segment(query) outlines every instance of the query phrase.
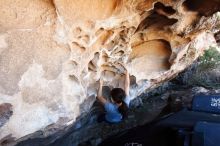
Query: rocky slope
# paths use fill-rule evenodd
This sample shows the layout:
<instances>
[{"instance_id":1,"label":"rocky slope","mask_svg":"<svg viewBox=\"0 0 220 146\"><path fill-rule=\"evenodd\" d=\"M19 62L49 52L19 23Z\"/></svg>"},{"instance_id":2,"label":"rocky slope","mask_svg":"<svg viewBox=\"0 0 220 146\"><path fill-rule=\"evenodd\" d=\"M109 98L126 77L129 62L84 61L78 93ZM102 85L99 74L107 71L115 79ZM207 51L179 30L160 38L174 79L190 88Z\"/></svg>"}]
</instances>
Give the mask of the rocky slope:
<instances>
[{"instance_id":1,"label":"rocky slope","mask_svg":"<svg viewBox=\"0 0 220 146\"><path fill-rule=\"evenodd\" d=\"M202 54L205 49L216 43L215 36L219 43L220 15L216 12L220 10L220 2L217 0L197 0L193 1L187 0L147 0L108 0L108 1L96 0L90 1L78 0L0 0L0 120L0 143L8 143L55 123L58 128L75 122L76 118L88 112L95 99L97 85L97 81L102 76L107 86L114 87L121 87L123 84L123 74L124 70L121 64L125 64L131 75L132 81L131 98L134 98L144 92L157 86L161 83L175 77L176 75L187 67Z\"/></svg>"}]
</instances>

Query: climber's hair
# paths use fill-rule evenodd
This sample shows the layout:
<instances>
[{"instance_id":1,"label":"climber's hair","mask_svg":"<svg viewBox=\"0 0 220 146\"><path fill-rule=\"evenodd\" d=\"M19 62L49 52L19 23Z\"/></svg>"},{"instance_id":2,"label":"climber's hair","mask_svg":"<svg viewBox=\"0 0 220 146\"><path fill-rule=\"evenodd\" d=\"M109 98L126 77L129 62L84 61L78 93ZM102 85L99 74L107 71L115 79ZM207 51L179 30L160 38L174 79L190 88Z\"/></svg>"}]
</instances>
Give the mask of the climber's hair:
<instances>
[{"instance_id":1,"label":"climber's hair","mask_svg":"<svg viewBox=\"0 0 220 146\"><path fill-rule=\"evenodd\" d=\"M123 89L119 88L113 88L111 91L111 96L114 102L118 103L116 104L121 104L118 108L119 112L122 114L123 118L123 119L127 117L127 115L128 107L124 101L124 100L126 96L125 91Z\"/></svg>"}]
</instances>

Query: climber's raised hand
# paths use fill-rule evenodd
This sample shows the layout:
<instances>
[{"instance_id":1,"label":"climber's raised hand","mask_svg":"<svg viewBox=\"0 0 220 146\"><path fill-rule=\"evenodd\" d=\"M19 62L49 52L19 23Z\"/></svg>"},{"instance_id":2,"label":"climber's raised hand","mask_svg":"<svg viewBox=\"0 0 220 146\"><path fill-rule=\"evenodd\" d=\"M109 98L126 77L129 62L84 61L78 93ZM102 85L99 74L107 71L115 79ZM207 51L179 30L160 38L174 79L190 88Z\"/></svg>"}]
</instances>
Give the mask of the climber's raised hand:
<instances>
[{"instance_id":1,"label":"climber's raised hand","mask_svg":"<svg viewBox=\"0 0 220 146\"><path fill-rule=\"evenodd\" d=\"M103 86L103 81L102 76L99 81L100 86Z\"/></svg>"},{"instance_id":2,"label":"climber's raised hand","mask_svg":"<svg viewBox=\"0 0 220 146\"><path fill-rule=\"evenodd\" d=\"M126 68L125 73L125 84L124 89L127 97L128 95L129 97L130 85L130 76L128 71Z\"/></svg>"},{"instance_id":3,"label":"climber's raised hand","mask_svg":"<svg viewBox=\"0 0 220 146\"><path fill-rule=\"evenodd\" d=\"M102 76L99 81L99 86L97 96L98 100L103 104L105 104L107 101L105 98L102 94L102 89L103 83Z\"/></svg>"}]
</instances>

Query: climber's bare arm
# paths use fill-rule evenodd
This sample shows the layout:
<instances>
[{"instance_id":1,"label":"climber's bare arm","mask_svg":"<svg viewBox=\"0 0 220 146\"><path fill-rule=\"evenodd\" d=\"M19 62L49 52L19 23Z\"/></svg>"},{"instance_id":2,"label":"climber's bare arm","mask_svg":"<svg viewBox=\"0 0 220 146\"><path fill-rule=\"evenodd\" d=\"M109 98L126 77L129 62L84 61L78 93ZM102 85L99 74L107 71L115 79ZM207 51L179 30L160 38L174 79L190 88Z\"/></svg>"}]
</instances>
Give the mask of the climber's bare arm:
<instances>
[{"instance_id":1,"label":"climber's bare arm","mask_svg":"<svg viewBox=\"0 0 220 146\"><path fill-rule=\"evenodd\" d=\"M125 87L124 88L126 96L129 96L130 84L130 80L129 73L126 69L125 76Z\"/></svg>"},{"instance_id":2,"label":"climber's bare arm","mask_svg":"<svg viewBox=\"0 0 220 146\"><path fill-rule=\"evenodd\" d=\"M97 97L99 101L103 104L104 104L108 101L102 96L102 91L103 81L104 80L100 79L99 84L98 92Z\"/></svg>"}]
</instances>

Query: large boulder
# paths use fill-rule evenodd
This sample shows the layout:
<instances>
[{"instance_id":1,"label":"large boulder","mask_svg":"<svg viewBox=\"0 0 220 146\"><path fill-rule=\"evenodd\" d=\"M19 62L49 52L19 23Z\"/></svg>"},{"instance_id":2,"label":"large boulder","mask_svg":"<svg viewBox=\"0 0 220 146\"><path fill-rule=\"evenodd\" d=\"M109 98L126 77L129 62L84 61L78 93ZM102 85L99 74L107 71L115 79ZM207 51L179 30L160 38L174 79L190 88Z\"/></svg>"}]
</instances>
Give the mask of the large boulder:
<instances>
[{"instance_id":1,"label":"large boulder","mask_svg":"<svg viewBox=\"0 0 220 146\"><path fill-rule=\"evenodd\" d=\"M7 110L0 113L8 115L5 121L0 117L0 121L4 121L0 123L0 138L5 142L9 138L15 140L52 124L64 125L70 121L74 123L75 119L84 113L88 112L95 99L97 87L97 81L102 76L107 86L120 87L123 85L123 76L124 70L121 64L126 66L134 80L131 90L131 98L134 98L148 89L154 88L163 82L175 77L178 73L182 71L201 55L205 49L216 42L214 34L219 31L219 18L220 2L216 0L206 0L198 1L182 0L178 1L168 0L138 0L134 1L118 0L92 0L94 1L84 0L0 0L0 7L0 106Z\"/></svg>"}]
</instances>

